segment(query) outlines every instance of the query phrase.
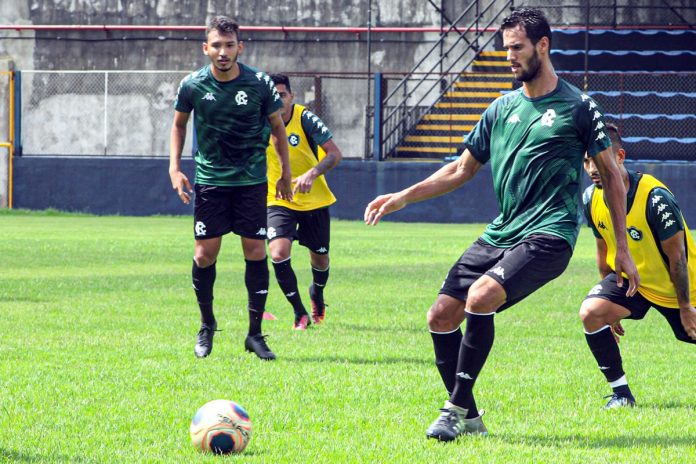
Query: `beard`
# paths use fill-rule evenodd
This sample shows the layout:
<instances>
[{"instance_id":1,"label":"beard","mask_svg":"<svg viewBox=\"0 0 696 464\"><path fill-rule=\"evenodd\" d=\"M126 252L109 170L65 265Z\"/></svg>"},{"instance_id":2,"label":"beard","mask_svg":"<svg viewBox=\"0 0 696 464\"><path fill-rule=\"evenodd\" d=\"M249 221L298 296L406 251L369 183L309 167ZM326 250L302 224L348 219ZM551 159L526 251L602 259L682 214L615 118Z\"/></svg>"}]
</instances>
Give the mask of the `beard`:
<instances>
[{"instance_id":1,"label":"beard","mask_svg":"<svg viewBox=\"0 0 696 464\"><path fill-rule=\"evenodd\" d=\"M536 78L539 73L541 65L536 49L535 48L533 56L529 60L527 69L522 71L522 72L517 78L518 81L523 82L528 82Z\"/></svg>"}]
</instances>

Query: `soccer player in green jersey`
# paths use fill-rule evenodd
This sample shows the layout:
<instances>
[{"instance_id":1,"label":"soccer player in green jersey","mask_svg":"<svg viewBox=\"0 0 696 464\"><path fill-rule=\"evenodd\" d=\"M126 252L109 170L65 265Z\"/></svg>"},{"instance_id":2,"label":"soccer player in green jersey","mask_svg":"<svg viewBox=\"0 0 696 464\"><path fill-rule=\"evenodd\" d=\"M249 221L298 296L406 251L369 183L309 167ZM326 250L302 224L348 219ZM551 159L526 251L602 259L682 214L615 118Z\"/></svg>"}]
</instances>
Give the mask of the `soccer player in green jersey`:
<instances>
[{"instance_id":1,"label":"soccer player in green jersey","mask_svg":"<svg viewBox=\"0 0 696 464\"><path fill-rule=\"evenodd\" d=\"M269 274L265 249L267 180L266 149L270 135L276 148L282 173L276 184L276 195L289 201L292 197L291 180L286 132L281 116L282 102L269 76L238 61L244 45L239 40L239 25L229 18L220 15L211 19L207 27L203 51L212 63L184 77L178 90L170 140L170 176L172 185L183 202L188 205L192 191L190 182L180 168L180 161L190 114L193 110L198 144L196 155L194 218L195 248L192 271L193 284L201 315L201 325L194 350L196 357L207 357L211 352L217 324L213 310L213 288L216 275L216 262L224 235L230 232L239 235L246 264L245 279L248 296L249 327L244 348L265 360L276 359L260 332L269 284Z\"/></svg>"},{"instance_id":2,"label":"soccer player in green jersey","mask_svg":"<svg viewBox=\"0 0 696 464\"><path fill-rule=\"evenodd\" d=\"M580 313L588 345L613 392L604 408L609 409L635 406L635 399L628 385L618 344L618 337L624 335L621 319L642 319L652 306L669 322L676 339L689 343L696 343L696 310L693 305L696 300L696 245L674 196L659 180L650 175L626 169L624 165L625 154L618 128L612 124L607 124L607 129L627 193L627 227L626 232L629 250L634 258L642 280L635 295L627 297L624 288L616 285L618 275L612 269L615 244L611 221L603 195L603 185L592 157L585 156L585 170L594 183L583 194L585 216L596 238L597 262L602 281L590 290L580 309Z\"/></svg>"},{"instance_id":3,"label":"soccer player in green jersey","mask_svg":"<svg viewBox=\"0 0 696 464\"><path fill-rule=\"evenodd\" d=\"M385 215L399 210L411 203L439 196L461 187L477 173L485 162L490 161L494 188L501 212L473 245L469 247L451 269L427 318L434 345L436 363L449 397L439 416L427 430L426 436L448 442L463 434L488 434L473 396L473 387L493 345L495 314L515 304L563 272L571 256L578 232L578 212L580 181L584 153L588 152L594 159L603 182L615 230L625 231L625 191L604 127L602 112L594 101L556 75L550 60L551 30L543 13L535 9L515 10L502 24L503 42L514 77L522 82L522 87L497 99L486 109L477 125L464 141L465 148L459 159L446 165L426 179L399 192L379 196L366 206L364 220L369 225L375 225ZM628 251L625 234L618 234L615 268L619 277L624 271L629 280L628 293L634 294L639 282L638 273ZM459 327L466 317L464 334Z\"/></svg>"}]
</instances>

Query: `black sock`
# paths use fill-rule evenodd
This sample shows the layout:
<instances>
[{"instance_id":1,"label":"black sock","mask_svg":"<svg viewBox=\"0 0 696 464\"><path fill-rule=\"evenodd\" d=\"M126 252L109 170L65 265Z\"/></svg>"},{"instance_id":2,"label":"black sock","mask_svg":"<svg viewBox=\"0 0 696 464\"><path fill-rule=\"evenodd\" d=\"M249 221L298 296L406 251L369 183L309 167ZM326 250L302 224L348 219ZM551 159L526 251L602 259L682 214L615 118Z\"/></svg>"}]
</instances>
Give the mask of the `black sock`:
<instances>
[{"instance_id":1,"label":"black sock","mask_svg":"<svg viewBox=\"0 0 696 464\"><path fill-rule=\"evenodd\" d=\"M596 360L601 371L604 375L607 381L611 383L619 379L625 375L622 366L622 360L619 348L610 327L606 327L590 334L585 333L586 340L592 353Z\"/></svg>"},{"instance_id":2,"label":"black sock","mask_svg":"<svg viewBox=\"0 0 696 464\"><path fill-rule=\"evenodd\" d=\"M207 325L214 325L216 321L214 316L213 307L213 288L216 276L216 263L204 268L198 267L194 259L192 269L192 280L193 286L199 306L201 317L201 322Z\"/></svg>"},{"instance_id":3,"label":"black sock","mask_svg":"<svg viewBox=\"0 0 696 464\"><path fill-rule=\"evenodd\" d=\"M266 258L256 261L246 260L245 278L245 282L248 294L249 324L249 335L254 335L261 332L261 324L268 292L269 280L269 271L267 265L267 259Z\"/></svg>"},{"instance_id":4,"label":"black sock","mask_svg":"<svg viewBox=\"0 0 696 464\"><path fill-rule=\"evenodd\" d=\"M634 400L635 402L635 399L627 383L626 384L615 387L612 388L613 392L623 397L626 397Z\"/></svg>"},{"instance_id":5,"label":"black sock","mask_svg":"<svg viewBox=\"0 0 696 464\"><path fill-rule=\"evenodd\" d=\"M286 260L279 262L272 261L276 278L278 283L286 298L293 307L296 319L297 320L302 316L308 314L302 302L298 289L296 276L291 265L291 258L287 258Z\"/></svg>"},{"instance_id":6,"label":"black sock","mask_svg":"<svg viewBox=\"0 0 696 464\"><path fill-rule=\"evenodd\" d=\"M486 361L492 347L495 333L494 326L494 314L484 314L466 313L467 322L459 353L455 387L450 399L453 404L469 409L467 418L478 417L478 412L473 394L473 388L476 380Z\"/></svg>"},{"instance_id":7,"label":"black sock","mask_svg":"<svg viewBox=\"0 0 696 464\"><path fill-rule=\"evenodd\" d=\"M312 266L313 282L311 290L312 298L320 305L324 304L323 296L323 292L329 277L329 267L323 270L319 270L313 267Z\"/></svg>"},{"instance_id":8,"label":"black sock","mask_svg":"<svg viewBox=\"0 0 696 464\"><path fill-rule=\"evenodd\" d=\"M433 341L435 356L435 363L448 393L448 396L452 394L455 384L459 351L462 339L462 333L461 328L457 328L454 332L444 333L431 332L431 336Z\"/></svg>"}]
</instances>

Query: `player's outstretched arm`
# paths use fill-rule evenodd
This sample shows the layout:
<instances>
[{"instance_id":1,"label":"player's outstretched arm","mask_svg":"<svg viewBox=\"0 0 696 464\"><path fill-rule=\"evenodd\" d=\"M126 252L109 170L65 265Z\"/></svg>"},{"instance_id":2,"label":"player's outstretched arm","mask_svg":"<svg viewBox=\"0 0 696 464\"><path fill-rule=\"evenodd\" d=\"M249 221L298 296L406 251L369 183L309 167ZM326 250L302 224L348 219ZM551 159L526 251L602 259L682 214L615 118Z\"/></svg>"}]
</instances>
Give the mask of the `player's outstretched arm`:
<instances>
[{"instance_id":1,"label":"player's outstretched arm","mask_svg":"<svg viewBox=\"0 0 696 464\"><path fill-rule=\"evenodd\" d=\"M177 191L177 194L184 204L189 204L190 200L190 195L193 189L186 175L181 171L180 162L186 135L186 128L190 114L177 111L175 113L170 134L170 157L169 174L173 189Z\"/></svg>"},{"instance_id":2,"label":"player's outstretched arm","mask_svg":"<svg viewBox=\"0 0 696 464\"><path fill-rule=\"evenodd\" d=\"M336 166L342 159L342 154L340 150L332 139L330 139L320 146L325 151L326 155L318 164L307 171L303 174L292 180L294 185L293 194L300 193L310 193L314 180L318 177L324 174Z\"/></svg>"},{"instance_id":3,"label":"player's outstretched arm","mask_svg":"<svg viewBox=\"0 0 696 464\"><path fill-rule=\"evenodd\" d=\"M599 173L603 187L605 200L610 211L616 242L616 255L614 269L617 276L617 285L623 286L623 272L629 278L629 287L626 296L633 296L637 291L640 282L640 278L637 269L628 249L626 233L626 208L627 196L621 173L616 163L612 149L608 148L595 156L594 161Z\"/></svg>"},{"instance_id":4,"label":"player's outstretched arm","mask_svg":"<svg viewBox=\"0 0 696 464\"><path fill-rule=\"evenodd\" d=\"M382 217L403 208L409 204L441 196L458 188L471 179L481 168L482 164L472 156L468 149L465 149L460 158L444 166L424 180L399 192L378 196L367 205L364 214L364 220L367 225L376 225Z\"/></svg>"},{"instance_id":5,"label":"player's outstretched arm","mask_svg":"<svg viewBox=\"0 0 696 464\"><path fill-rule=\"evenodd\" d=\"M281 109L267 116L271 127L271 140L279 160L281 175L276 184L276 198L291 201L293 195L291 182L292 178L289 160L289 155L287 137L284 123L281 114Z\"/></svg>"},{"instance_id":6,"label":"player's outstretched arm","mask_svg":"<svg viewBox=\"0 0 696 464\"><path fill-rule=\"evenodd\" d=\"M662 248L669 261L669 270L670 278L675 287L677 299L679 304L680 316L683 327L690 338L696 340L696 310L690 300L690 285L685 243L683 231L679 231L670 238L661 241Z\"/></svg>"}]
</instances>

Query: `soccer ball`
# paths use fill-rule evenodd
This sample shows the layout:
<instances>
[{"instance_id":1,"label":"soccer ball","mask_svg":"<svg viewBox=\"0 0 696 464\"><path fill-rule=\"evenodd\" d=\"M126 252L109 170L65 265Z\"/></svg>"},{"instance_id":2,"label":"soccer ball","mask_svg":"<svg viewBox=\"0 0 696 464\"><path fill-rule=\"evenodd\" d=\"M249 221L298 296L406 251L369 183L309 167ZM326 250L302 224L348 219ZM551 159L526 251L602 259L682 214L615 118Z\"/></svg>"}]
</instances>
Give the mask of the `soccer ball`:
<instances>
[{"instance_id":1,"label":"soccer ball","mask_svg":"<svg viewBox=\"0 0 696 464\"><path fill-rule=\"evenodd\" d=\"M217 454L240 453L245 449L251 437L252 425L247 412L244 408L232 401L219 399L211 401L202 406L195 414L190 425L190 435L192 443L198 449L205 452L212 452Z\"/></svg>"}]
</instances>

